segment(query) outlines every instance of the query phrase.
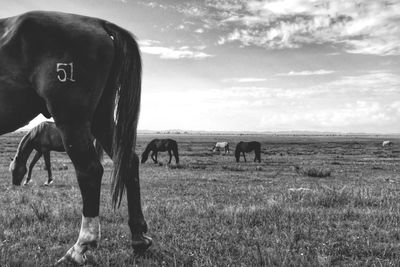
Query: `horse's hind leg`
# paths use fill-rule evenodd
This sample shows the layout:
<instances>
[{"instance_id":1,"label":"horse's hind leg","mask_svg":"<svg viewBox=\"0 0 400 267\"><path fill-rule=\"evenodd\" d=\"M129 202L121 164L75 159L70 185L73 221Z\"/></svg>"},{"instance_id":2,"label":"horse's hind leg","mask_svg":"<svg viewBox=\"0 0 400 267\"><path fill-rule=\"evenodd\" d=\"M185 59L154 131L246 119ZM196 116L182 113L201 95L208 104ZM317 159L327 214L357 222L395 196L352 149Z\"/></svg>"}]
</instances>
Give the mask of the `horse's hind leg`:
<instances>
[{"instance_id":1,"label":"horse's hind leg","mask_svg":"<svg viewBox=\"0 0 400 267\"><path fill-rule=\"evenodd\" d=\"M172 152L174 152L174 156L175 158L176 164L179 164L179 157L178 150L176 149Z\"/></svg>"},{"instance_id":2,"label":"horse's hind leg","mask_svg":"<svg viewBox=\"0 0 400 267\"><path fill-rule=\"evenodd\" d=\"M28 175L26 180L24 184L25 185L26 185L30 182L33 168L42 155L41 152L37 151L36 152L29 166Z\"/></svg>"},{"instance_id":3,"label":"horse's hind leg","mask_svg":"<svg viewBox=\"0 0 400 267\"><path fill-rule=\"evenodd\" d=\"M132 234L132 247L138 251L147 249L152 243L152 239L142 234L147 232L148 228L142 212L141 204L139 176L139 159L136 153L134 153L132 162L131 168L133 175L130 179L126 179L125 183L126 187L128 207L129 219L128 223Z\"/></svg>"},{"instance_id":4,"label":"horse's hind leg","mask_svg":"<svg viewBox=\"0 0 400 267\"><path fill-rule=\"evenodd\" d=\"M53 181L52 174L50 158L50 151L44 151L43 154L44 159L46 168L48 173L48 179L46 183L43 185L47 186L50 185Z\"/></svg>"},{"instance_id":5,"label":"horse's hind leg","mask_svg":"<svg viewBox=\"0 0 400 267\"><path fill-rule=\"evenodd\" d=\"M60 131L66 151L71 159L75 169L83 201L82 221L80 233L77 241L74 246L70 248L66 254L59 262L67 260L71 260L79 264L83 264L86 260L84 254L88 248L97 246L100 236L100 225L98 217L99 210L101 179L103 174L103 168L97 156L90 130L89 122L70 125L60 124L57 125Z\"/></svg>"},{"instance_id":6,"label":"horse's hind leg","mask_svg":"<svg viewBox=\"0 0 400 267\"><path fill-rule=\"evenodd\" d=\"M168 164L170 164L172 159L172 155L171 150L168 150L169 157L169 161Z\"/></svg>"},{"instance_id":7,"label":"horse's hind leg","mask_svg":"<svg viewBox=\"0 0 400 267\"><path fill-rule=\"evenodd\" d=\"M133 176L126 179L126 186L128 207L129 221L128 223L131 231L132 237L132 245L134 249L139 250L148 248L152 243L152 239L144 235L143 233L146 233L148 229L147 224L144 218L141 206L140 186L139 179L139 159L136 153L133 153L133 158L130 162L129 169ZM96 129L94 133L108 154L112 157L111 153L112 151L111 149L112 135L106 135L105 133L111 132L111 130L105 130L108 126L104 126L103 130ZM158 153L153 152L154 156Z\"/></svg>"}]
</instances>

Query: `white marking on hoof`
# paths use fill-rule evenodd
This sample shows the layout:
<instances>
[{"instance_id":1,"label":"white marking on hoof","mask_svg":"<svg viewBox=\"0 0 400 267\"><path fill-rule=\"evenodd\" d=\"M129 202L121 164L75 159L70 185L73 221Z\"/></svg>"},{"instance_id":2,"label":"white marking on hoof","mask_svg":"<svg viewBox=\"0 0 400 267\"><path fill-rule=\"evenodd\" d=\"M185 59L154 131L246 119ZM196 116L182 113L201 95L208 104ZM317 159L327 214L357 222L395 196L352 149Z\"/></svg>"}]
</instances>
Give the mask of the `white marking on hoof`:
<instances>
[{"instance_id":1,"label":"white marking on hoof","mask_svg":"<svg viewBox=\"0 0 400 267\"><path fill-rule=\"evenodd\" d=\"M86 264L86 260L85 252L90 248L97 247L99 243L100 239L100 226L99 217L94 217L94 218L82 216L82 220L81 227L78 239L74 246L69 249L65 255L65 256L60 259L57 264L70 261L82 265Z\"/></svg>"},{"instance_id":2,"label":"white marking on hoof","mask_svg":"<svg viewBox=\"0 0 400 267\"><path fill-rule=\"evenodd\" d=\"M30 180L28 181L27 179L24 183L24 186L29 185L29 183L32 181Z\"/></svg>"},{"instance_id":3,"label":"white marking on hoof","mask_svg":"<svg viewBox=\"0 0 400 267\"><path fill-rule=\"evenodd\" d=\"M72 263L80 265L85 265L87 261L87 258L84 251L83 251L81 247L80 247L75 244L74 246L70 248L67 252L61 259L57 261L56 265L64 263L72 262Z\"/></svg>"},{"instance_id":4,"label":"white marking on hoof","mask_svg":"<svg viewBox=\"0 0 400 267\"><path fill-rule=\"evenodd\" d=\"M48 186L53 183L54 180L49 181L51 182L46 181L44 184L46 186Z\"/></svg>"}]
</instances>

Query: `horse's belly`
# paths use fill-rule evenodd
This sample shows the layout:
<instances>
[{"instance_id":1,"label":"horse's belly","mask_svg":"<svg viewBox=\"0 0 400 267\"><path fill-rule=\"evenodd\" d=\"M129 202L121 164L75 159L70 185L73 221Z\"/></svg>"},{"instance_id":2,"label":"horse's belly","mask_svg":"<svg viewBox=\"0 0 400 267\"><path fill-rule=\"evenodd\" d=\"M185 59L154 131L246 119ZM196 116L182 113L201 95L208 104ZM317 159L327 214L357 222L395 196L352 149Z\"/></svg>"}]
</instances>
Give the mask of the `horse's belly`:
<instances>
[{"instance_id":1,"label":"horse's belly","mask_svg":"<svg viewBox=\"0 0 400 267\"><path fill-rule=\"evenodd\" d=\"M38 114L40 113L40 102L37 98L37 95L35 95L33 90L29 90L28 88L22 88L16 85L11 85L12 81L6 81L0 77L0 134L2 134L13 131L27 124L31 120Z\"/></svg>"}]
</instances>

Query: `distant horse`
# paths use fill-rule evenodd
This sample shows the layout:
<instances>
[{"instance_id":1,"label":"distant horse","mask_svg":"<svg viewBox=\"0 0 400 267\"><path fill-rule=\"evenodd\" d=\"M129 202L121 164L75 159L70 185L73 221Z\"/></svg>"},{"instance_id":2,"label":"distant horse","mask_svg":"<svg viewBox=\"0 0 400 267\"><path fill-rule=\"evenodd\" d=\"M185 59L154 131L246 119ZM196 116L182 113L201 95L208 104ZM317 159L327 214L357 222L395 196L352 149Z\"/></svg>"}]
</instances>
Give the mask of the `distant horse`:
<instances>
[{"instance_id":1,"label":"distant horse","mask_svg":"<svg viewBox=\"0 0 400 267\"><path fill-rule=\"evenodd\" d=\"M225 154L229 153L230 151L229 147L229 143L227 142L218 142L213 146L212 150L213 152L220 151L222 149L223 149Z\"/></svg>"},{"instance_id":2,"label":"distant horse","mask_svg":"<svg viewBox=\"0 0 400 267\"><path fill-rule=\"evenodd\" d=\"M175 158L176 164L178 164L179 163L178 146L176 141L171 139L153 139L146 147L145 151L142 154L142 156L141 163L145 163L147 161L149 153L152 152L151 157L154 163L158 163L157 157L158 153L159 152L163 152L168 151L169 156L169 160L168 164L170 164L172 159L172 155L171 151L172 151Z\"/></svg>"},{"instance_id":3,"label":"distant horse","mask_svg":"<svg viewBox=\"0 0 400 267\"><path fill-rule=\"evenodd\" d=\"M383 147L388 147L393 145L393 142L392 142L388 140L387 141L383 141L382 146Z\"/></svg>"},{"instance_id":4,"label":"distant horse","mask_svg":"<svg viewBox=\"0 0 400 267\"><path fill-rule=\"evenodd\" d=\"M119 208L125 188L127 193L129 225L132 236L132 248L137 251L147 249L152 243L152 239L144 235L147 230L147 225L142 212L139 179L139 159L135 152L138 119L141 94L141 58L138 45L132 34L116 25L101 19L64 13L34 11L10 18L0 19L0 134L11 132L25 125L41 112L47 118L53 117L67 153L71 159L75 169L83 201L82 219L80 233L77 241L58 262L71 261L81 264L86 262L84 253L90 248L97 245L100 237L99 209L101 184L103 169L93 144L93 137L98 141L114 162L114 169L112 181L112 205ZM18 164L22 157L15 157L10 166L13 184L20 185L27 170L22 164Z\"/></svg>"},{"instance_id":5,"label":"distant horse","mask_svg":"<svg viewBox=\"0 0 400 267\"><path fill-rule=\"evenodd\" d=\"M245 152L247 153L253 151L255 152L255 156L254 161L255 163L258 159L258 162L261 162L260 155L261 149L261 145L258 141L244 142L242 141L238 143L236 147L235 154L236 162L239 162L240 158L240 153L242 153L245 163L246 161Z\"/></svg>"},{"instance_id":6,"label":"distant horse","mask_svg":"<svg viewBox=\"0 0 400 267\"><path fill-rule=\"evenodd\" d=\"M26 164L29 157L33 150L37 151L36 152L29 166L28 173L26 180L24 184L25 185L29 184L31 177L33 168L42 155L43 155L45 162L45 166L48 173L48 179L45 183L46 186L51 184L53 182L50 158L50 151L65 152L65 149L59 132L54 122L50 122L46 121L41 123L30 130L21 140L18 147L15 157L21 158L19 159L21 160L15 161L15 168L26 168ZM102 154L102 149L100 145L96 141L95 147L99 157L100 159ZM24 166L17 166L22 164Z\"/></svg>"}]
</instances>

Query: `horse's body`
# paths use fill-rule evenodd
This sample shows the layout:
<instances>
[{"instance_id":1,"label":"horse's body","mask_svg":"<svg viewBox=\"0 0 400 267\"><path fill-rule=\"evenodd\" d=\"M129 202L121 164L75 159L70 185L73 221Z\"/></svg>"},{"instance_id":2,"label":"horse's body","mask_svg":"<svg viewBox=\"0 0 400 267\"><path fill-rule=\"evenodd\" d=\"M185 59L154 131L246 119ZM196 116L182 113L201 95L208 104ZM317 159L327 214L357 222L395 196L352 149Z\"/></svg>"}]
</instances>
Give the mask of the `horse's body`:
<instances>
[{"instance_id":1,"label":"horse's body","mask_svg":"<svg viewBox=\"0 0 400 267\"><path fill-rule=\"evenodd\" d=\"M213 152L220 151L222 149L223 149L225 154L229 153L230 151L229 147L229 143L227 142L218 142L213 146L212 150Z\"/></svg>"},{"instance_id":2,"label":"horse's body","mask_svg":"<svg viewBox=\"0 0 400 267\"><path fill-rule=\"evenodd\" d=\"M245 142L242 141L238 143L235 150L235 157L237 162L239 162L240 158L240 153L242 153L245 163L246 161L245 153L247 153L253 151L255 152L255 155L254 162L259 161L257 162L261 162L260 153L261 155L261 145L258 141Z\"/></svg>"},{"instance_id":3,"label":"horse's body","mask_svg":"<svg viewBox=\"0 0 400 267\"><path fill-rule=\"evenodd\" d=\"M93 136L98 141L114 162L113 184L113 205L119 206L125 187L127 192L129 220L133 249L140 250L148 248L152 240L144 235L147 230L141 207L139 177L139 160L135 152L137 121L138 121L141 90L141 58L137 42L129 32L109 22L95 18L55 12L40 12L36 11L0 20L0 134L13 131L26 124L41 112L46 118L53 117L66 151L74 165L83 201L82 222L79 238L76 243L60 261L70 260L80 263L85 263L85 251L99 241L100 235L98 215L99 211L100 191L103 168L93 145ZM27 171L26 166L20 167L15 163L22 160L16 156L10 166L14 184L19 185Z\"/></svg>"},{"instance_id":4,"label":"horse's body","mask_svg":"<svg viewBox=\"0 0 400 267\"><path fill-rule=\"evenodd\" d=\"M172 159L172 155L171 151L172 151L175 158L176 164L178 164L179 163L178 146L176 141L171 139L153 139L146 147L145 151L142 154L142 158L141 162L144 163L147 161L149 153L152 152L151 157L154 163L158 163L157 157L158 153L159 152L163 152L168 151L169 157L169 161L168 163L170 164Z\"/></svg>"},{"instance_id":5,"label":"horse's body","mask_svg":"<svg viewBox=\"0 0 400 267\"><path fill-rule=\"evenodd\" d=\"M389 147L393 145L392 141L387 140L382 142L382 147Z\"/></svg>"},{"instance_id":6,"label":"horse's body","mask_svg":"<svg viewBox=\"0 0 400 267\"><path fill-rule=\"evenodd\" d=\"M45 183L45 185L50 185L53 181L50 157L50 151L65 152L61 136L54 122L45 121L36 126L29 131L21 140L19 145L15 157L22 159L14 162L16 168L23 168L23 166L17 166L21 164L25 166L29 157L33 150L35 150L35 154L29 166L28 170L28 174L24 185L28 185L31 180L31 177L33 168L42 155L45 162L45 166L48 173L48 179ZM102 149L100 145L96 141L95 146L99 158L103 157L102 156Z\"/></svg>"},{"instance_id":7,"label":"horse's body","mask_svg":"<svg viewBox=\"0 0 400 267\"><path fill-rule=\"evenodd\" d=\"M48 174L48 179L45 185L50 185L53 181L51 168L50 155L50 151L64 152L65 150L62 140L57 128L53 122L43 122L33 128L22 138L18 147L17 152L15 156L21 158L21 160L16 162L14 164L22 164L26 166L27 160L34 149L36 151L34 156L29 166L28 170L28 174L24 186L30 182L33 168L36 163L40 158L43 154L45 164ZM20 168L18 165L16 168Z\"/></svg>"}]
</instances>

